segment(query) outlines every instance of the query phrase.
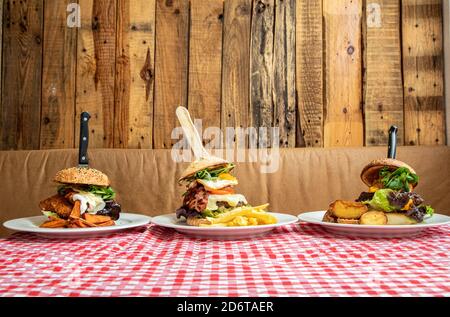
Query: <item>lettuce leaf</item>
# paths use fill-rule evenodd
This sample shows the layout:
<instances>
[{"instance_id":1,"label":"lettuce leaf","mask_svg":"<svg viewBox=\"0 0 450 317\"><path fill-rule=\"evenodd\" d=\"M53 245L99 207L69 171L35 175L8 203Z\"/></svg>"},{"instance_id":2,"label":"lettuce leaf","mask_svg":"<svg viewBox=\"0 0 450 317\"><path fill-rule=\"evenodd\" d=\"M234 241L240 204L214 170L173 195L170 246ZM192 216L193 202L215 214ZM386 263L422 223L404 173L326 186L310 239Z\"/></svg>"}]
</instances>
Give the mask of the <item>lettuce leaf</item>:
<instances>
[{"instance_id":1,"label":"lettuce leaf","mask_svg":"<svg viewBox=\"0 0 450 317\"><path fill-rule=\"evenodd\" d=\"M72 189L76 191L83 191L88 192L101 197L104 201L112 200L115 199L115 192L112 187L104 187L92 185L80 185L74 186L66 185L62 185L58 187L58 193L61 195L65 195L67 189Z\"/></svg>"},{"instance_id":2,"label":"lettuce leaf","mask_svg":"<svg viewBox=\"0 0 450 317\"><path fill-rule=\"evenodd\" d=\"M390 212L391 212L397 209L396 207L391 205L388 198L389 196L393 191L392 189L380 189L375 192L373 197L372 199L368 201L364 201L363 203L370 205L373 209L381 211Z\"/></svg>"}]
</instances>

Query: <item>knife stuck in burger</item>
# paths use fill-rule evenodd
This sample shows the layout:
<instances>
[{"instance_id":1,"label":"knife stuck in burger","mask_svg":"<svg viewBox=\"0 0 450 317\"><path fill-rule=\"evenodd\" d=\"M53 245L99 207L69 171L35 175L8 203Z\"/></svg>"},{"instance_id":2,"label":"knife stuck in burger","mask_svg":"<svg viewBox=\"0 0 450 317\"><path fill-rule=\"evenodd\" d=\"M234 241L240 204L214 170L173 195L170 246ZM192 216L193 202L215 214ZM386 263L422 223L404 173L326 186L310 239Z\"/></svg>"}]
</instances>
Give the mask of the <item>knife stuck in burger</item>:
<instances>
[{"instance_id":1,"label":"knife stuck in burger","mask_svg":"<svg viewBox=\"0 0 450 317\"><path fill-rule=\"evenodd\" d=\"M120 216L121 207L115 200L115 192L110 186L110 182L107 175L95 169L89 167L87 154L88 144L88 121L90 117L86 111L81 114L80 129L79 166L64 169L56 173L53 181L59 184L56 195L50 197L40 202L39 206L42 212L49 219L39 226L46 228L81 228L113 226Z\"/></svg>"},{"instance_id":2,"label":"knife stuck in burger","mask_svg":"<svg viewBox=\"0 0 450 317\"><path fill-rule=\"evenodd\" d=\"M235 165L220 158L210 155L204 148L199 135L193 124L187 109L183 107L178 107L176 112L184 133L193 151L196 158L183 173L178 182L186 184L187 189L183 196L183 204L176 212L177 218L185 217L188 225L195 226L218 226L222 227L231 226L243 226L264 225L277 223L277 218L265 211L269 204L254 207L250 205L242 194L236 194L233 187L238 184L238 180L230 174Z\"/></svg>"},{"instance_id":3,"label":"knife stuck in burger","mask_svg":"<svg viewBox=\"0 0 450 317\"><path fill-rule=\"evenodd\" d=\"M389 136L388 157L372 161L364 167L360 175L363 182L368 186L368 190L362 193L355 201L335 200L329 207L323 218L323 222L329 222L349 224L374 225L409 225L421 223L426 218L433 215L434 211L432 207L424 204L424 199L417 193L413 191L418 184L419 178L415 171L412 167L405 163L396 159L396 139L397 127L392 126L389 131Z\"/></svg>"}]
</instances>

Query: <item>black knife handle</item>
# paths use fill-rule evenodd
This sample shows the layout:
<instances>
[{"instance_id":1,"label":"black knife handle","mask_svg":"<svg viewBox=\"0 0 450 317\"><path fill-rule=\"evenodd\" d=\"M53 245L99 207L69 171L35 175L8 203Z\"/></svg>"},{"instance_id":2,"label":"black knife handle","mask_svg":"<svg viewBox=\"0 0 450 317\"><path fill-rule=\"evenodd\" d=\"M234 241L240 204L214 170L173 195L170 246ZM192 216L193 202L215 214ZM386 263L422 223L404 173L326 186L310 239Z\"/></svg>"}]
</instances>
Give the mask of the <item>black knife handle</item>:
<instances>
[{"instance_id":1,"label":"black knife handle","mask_svg":"<svg viewBox=\"0 0 450 317\"><path fill-rule=\"evenodd\" d=\"M82 114L81 112L80 123L80 130L79 151L79 164L82 165L86 165L89 163L87 153L89 141L89 129L88 122L91 117L89 113L87 112L83 112Z\"/></svg>"},{"instance_id":2,"label":"black knife handle","mask_svg":"<svg viewBox=\"0 0 450 317\"><path fill-rule=\"evenodd\" d=\"M389 130L388 152L387 157L390 158L395 159L396 157L397 138L397 134L398 128L395 126L391 126Z\"/></svg>"}]
</instances>

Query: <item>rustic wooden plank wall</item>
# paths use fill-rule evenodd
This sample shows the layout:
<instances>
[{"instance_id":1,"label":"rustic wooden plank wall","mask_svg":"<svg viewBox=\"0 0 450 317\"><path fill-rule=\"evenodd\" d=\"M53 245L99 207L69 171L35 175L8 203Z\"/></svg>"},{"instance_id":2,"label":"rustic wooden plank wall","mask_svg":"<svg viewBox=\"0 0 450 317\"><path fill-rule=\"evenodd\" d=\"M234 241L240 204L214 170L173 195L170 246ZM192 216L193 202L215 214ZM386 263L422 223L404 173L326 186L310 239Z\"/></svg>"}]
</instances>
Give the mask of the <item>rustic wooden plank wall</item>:
<instances>
[{"instance_id":1,"label":"rustic wooden plank wall","mask_svg":"<svg viewBox=\"0 0 450 317\"><path fill-rule=\"evenodd\" d=\"M175 109L179 104L187 106L194 117L203 119L203 127L242 127L279 126L282 147L378 146L386 144L388 127L394 123L400 128L399 143L409 145L446 145L446 116L444 99L443 0L210 0L70 0L30 0L26 1L0 0L0 15L2 19L0 57L0 150L70 148L78 146L78 119L82 111L88 111L93 115L90 123L91 147L142 148L169 148L177 141L171 139L171 131L177 124ZM80 3L81 28L71 28L66 25L68 3Z\"/></svg>"}]
</instances>

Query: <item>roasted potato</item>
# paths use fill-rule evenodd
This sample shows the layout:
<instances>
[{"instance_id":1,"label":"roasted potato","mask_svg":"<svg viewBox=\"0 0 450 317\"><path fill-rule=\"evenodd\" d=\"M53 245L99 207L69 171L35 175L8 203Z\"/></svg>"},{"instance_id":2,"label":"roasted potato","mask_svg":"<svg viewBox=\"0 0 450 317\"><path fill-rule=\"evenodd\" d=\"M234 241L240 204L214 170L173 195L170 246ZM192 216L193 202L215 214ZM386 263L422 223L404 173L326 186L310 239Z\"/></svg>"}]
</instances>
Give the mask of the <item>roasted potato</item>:
<instances>
[{"instance_id":1,"label":"roasted potato","mask_svg":"<svg viewBox=\"0 0 450 317\"><path fill-rule=\"evenodd\" d=\"M337 223L346 224L359 224L359 220L357 219L351 219L337 218Z\"/></svg>"},{"instance_id":2,"label":"roasted potato","mask_svg":"<svg viewBox=\"0 0 450 317\"><path fill-rule=\"evenodd\" d=\"M400 213L386 213L387 220L387 224L390 225L406 225L415 224L418 222L413 219L409 217L404 214Z\"/></svg>"},{"instance_id":3,"label":"roasted potato","mask_svg":"<svg viewBox=\"0 0 450 317\"><path fill-rule=\"evenodd\" d=\"M361 216L360 221L359 221L361 225L386 225L388 221L388 219L385 213L381 211L368 211Z\"/></svg>"},{"instance_id":4,"label":"roasted potato","mask_svg":"<svg viewBox=\"0 0 450 317\"><path fill-rule=\"evenodd\" d=\"M333 215L331 211L327 211L324 215L322 221L325 222L336 223L336 219Z\"/></svg>"},{"instance_id":5,"label":"roasted potato","mask_svg":"<svg viewBox=\"0 0 450 317\"><path fill-rule=\"evenodd\" d=\"M338 218L349 219L359 219L364 213L368 211L368 209L366 205L360 202L348 201L341 200L337 200L330 205L328 210L332 213L334 217Z\"/></svg>"}]
</instances>

